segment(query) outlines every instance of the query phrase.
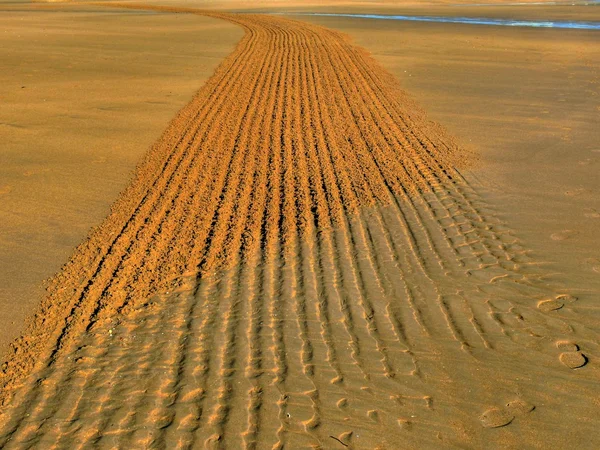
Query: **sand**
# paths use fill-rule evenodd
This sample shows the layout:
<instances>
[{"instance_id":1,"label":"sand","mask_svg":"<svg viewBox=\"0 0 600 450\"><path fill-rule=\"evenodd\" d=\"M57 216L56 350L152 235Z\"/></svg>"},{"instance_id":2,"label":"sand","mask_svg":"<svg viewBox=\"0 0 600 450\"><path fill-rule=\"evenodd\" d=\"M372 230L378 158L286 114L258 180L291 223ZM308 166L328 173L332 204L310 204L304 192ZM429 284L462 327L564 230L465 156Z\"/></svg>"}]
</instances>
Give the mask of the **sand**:
<instances>
[{"instance_id":1,"label":"sand","mask_svg":"<svg viewBox=\"0 0 600 450\"><path fill-rule=\"evenodd\" d=\"M3 369L0 447L69 448L93 444L95 447L205 447L205 448L597 448L598 322L590 289L568 276L556 276L556 266L546 264L549 253L533 251L504 209L519 202L520 190L507 193L499 183L519 182L514 154L503 152L502 160L493 161L498 147L461 146L449 132L429 120L384 68L346 37L324 28L279 17L208 14L244 27L246 36L145 156L131 183L89 239L79 246L68 264L54 279L38 313ZM442 104L462 97L460 87L437 95ZM564 229L549 236L560 244L574 237ZM469 138L459 130L458 142Z\"/></svg>"},{"instance_id":2,"label":"sand","mask_svg":"<svg viewBox=\"0 0 600 450\"><path fill-rule=\"evenodd\" d=\"M0 131L2 150L0 154L0 352L5 352L9 342L21 332L26 317L32 314L44 292L42 282L56 273L93 226L97 226L109 212L111 204L128 183L131 173L145 152L161 134L178 110L186 104L223 58L229 54L244 32L237 27L211 18L127 11L119 12L87 7L73 7L50 10L24 4L10 4L1 14Z\"/></svg>"},{"instance_id":3,"label":"sand","mask_svg":"<svg viewBox=\"0 0 600 450\"><path fill-rule=\"evenodd\" d=\"M401 84L428 113L430 118L444 124L461 143L479 154L482 164L464 173L505 220L516 228L540 261L544 261L555 277L561 277L577 287L581 308L590 314L598 314L597 301L600 285L597 267L600 250L598 231L600 216L600 180L598 176L600 131L599 82L600 52L597 32L410 23L331 18L302 19L350 33L357 44L369 49L374 57L396 76ZM517 16L507 9L503 17ZM547 17L543 9L537 18Z\"/></svg>"},{"instance_id":4,"label":"sand","mask_svg":"<svg viewBox=\"0 0 600 450\"><path fill-rule=\"evenodd\" d=\"M354 0L329 0L325 1L293 0L195 0L193 6L185 0L157 0L149 3L183 7L194 6L199 8L238 12L307 12L330 13L354 13L400 15L467 17L507 18L527 20L571 20L600 21L600 5L590 5L590 0L562 0L554 1L526 0L522 2L511 0L488 0L480 2L469 0ZM520 4L516 8L515 3Z\"/></svg>"}]
</instances>

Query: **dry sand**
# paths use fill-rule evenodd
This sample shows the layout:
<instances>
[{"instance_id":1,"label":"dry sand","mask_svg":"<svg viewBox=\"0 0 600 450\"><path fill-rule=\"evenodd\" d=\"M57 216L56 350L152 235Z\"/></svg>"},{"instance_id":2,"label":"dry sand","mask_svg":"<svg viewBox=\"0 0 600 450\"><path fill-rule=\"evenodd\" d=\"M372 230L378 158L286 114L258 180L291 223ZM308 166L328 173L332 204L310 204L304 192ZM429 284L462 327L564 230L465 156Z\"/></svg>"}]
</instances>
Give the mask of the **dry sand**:
<instances>
[{"instance_id":1,"label":"dry sand","mask_svg":"<svg viewBox=\"0 0 600 450\"><path fill-rule=\"evenodd\" d=\"M23 4L4 4L0 17L0 135L2 142L0 162L0 347L3 354L8 343L20 333L26 317L33 312L43 294L42 281L56 273L67 260L76 245L108 214L110 205L127 184L130 174L142 156L163 131L176 112L187 103L224 57L232 51L244 31L228 23L209 18L138 11L111 11L104 8L74 7L49 10Z\"/></svg>"},{"instance_id":2,"label":"dry sand","mask_svg":"<svg viewBox=\"0 0 600 450\"><path fill-rule=\"evenodd\" d=\"M472 168L470 148L480 149L478 143L458 147L446 131L428 121L379 64L340 34L280 17L215 15L245 27L246 36L189 105L173 121L140 165L136 177L114 206L113 211L53 281L43 307L4 368L2 396L6 402L0 422L0 447L70 448L92 444L98 447L319 448L598 448L598 319L589 289L569 277L555 276L556 266L541 264L553 250L533 252L503 210L520 201L516 191L505 194L500 183L517 183L521 179L511 152L494 161L495 146L483 147L481 165ZM460 85L440 98L440 105L463 96ZM505 120L516 128L524 119L514 120L508 107ZM574 235L552 234L551 241L562 243ZM366 44L371 32L352 30ZM480 110L473 121L485 121L490 112ZM486 75L490 60L475 67ZM459 68L453 66L454 81L462 81ZM462 141L469 138L451 121ZM348 21L330 25L349 29ZM424 101L429 88L421 87Z\"/></svg>"}]
</instances>

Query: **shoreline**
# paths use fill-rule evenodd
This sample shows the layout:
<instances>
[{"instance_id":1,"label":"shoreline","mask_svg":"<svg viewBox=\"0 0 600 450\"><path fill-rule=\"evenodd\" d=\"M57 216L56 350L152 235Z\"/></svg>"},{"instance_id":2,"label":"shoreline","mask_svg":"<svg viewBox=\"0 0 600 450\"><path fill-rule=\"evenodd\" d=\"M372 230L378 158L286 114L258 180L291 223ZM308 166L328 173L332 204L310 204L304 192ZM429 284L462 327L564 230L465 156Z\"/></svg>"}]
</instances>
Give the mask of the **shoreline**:
<instances>
[{"instance_id":1,"label":"shoreline","mask_svg":"<svg viewBox=\"0 0 600 450\"><path fill-rule=\"evenodd\" d=\"M414 22L444 23L476 25L540 28L570 29L589 30L600 30L600 22L568 21L531 21L508 19L496 19L481 17L464 17L430 16L387 15L365 14L322 13L301 12L285 13L278 13L272 12L271 14L298 17L339 17L357 19L391 20L395 21Z\"/></svg>"}]
</instances>

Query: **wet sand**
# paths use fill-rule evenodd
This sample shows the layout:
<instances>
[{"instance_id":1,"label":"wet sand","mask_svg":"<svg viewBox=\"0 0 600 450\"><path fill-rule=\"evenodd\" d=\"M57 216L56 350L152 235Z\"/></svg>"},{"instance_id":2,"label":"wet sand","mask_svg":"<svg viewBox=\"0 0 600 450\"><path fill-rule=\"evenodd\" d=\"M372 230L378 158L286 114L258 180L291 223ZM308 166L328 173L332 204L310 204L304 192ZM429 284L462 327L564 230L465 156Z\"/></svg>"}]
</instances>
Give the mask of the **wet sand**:
<instances>
[{"instance_id":1,"label":"wet sand","mask_svg":"<svg viewBox=\"0 0 600 450\"><path fill-rule=\"evenodd\" d=\"M546 265L546 281L563 280L579 299L574 309L590 318L589 323L597 328L600 321L600 213L600 126L600 33L588 32L460 25L428 24L333 18L306 18L302 19L347 33L398 78L402 87L426 110L430 118L443 124L460 142L480 155L480 164L463 173L494 208L498 216L513 228L533 257ZM545 445L566 449L570 438L582 448L595 448L574 426L570 437L549 434ZM595 7L587 17L581 9L569 10L565 8L560 14L554 9L554 17L597 20ZM539 13L504 10L500 17L542 19L548 16L542 8ZM568 421L575 423L582 418L567 404L554 403Z\"/></svg>"},{"instance_id":2,"label":"wet sand","mask_svg":"<svg viewBox=\"0 0 600 450\"><path fill-rule=\"evenodd\" d=\"M375 61L343 36L327 29L278 17L213 14L244 27L246 36L192 101L174 119L143 160L133 180L102 223L54 279L37 315L2 372L0 446L16 448L23 446L67 448L92 442L101 447L203 446L210 448L339 448L452 448L596 448L599 334L591 271L578 273L569 264L594 248L586 230L550 232L549 240L559 246L580 237L589 240L566 251L565 261L554 261L544 225L534 221L546 208L525 214L539 195L561 208L562 196L546 196L554 166L546 160L570 154L569 139L589 149L592 87L576 100L582 115L574 116L575 106L552 110L557 72L537 72L536 48L552 54L558 73L574 48L587 50L580 33L558 50L521 32L498 38L444 25L423 40L425 25L415 26L408 42L397 43L398 31L338 20L328 26L341 27L380 52ZM412 64L400 81L420 76L431 84L414 84L419 99L441 123L445 112L450 133L430 121L381 64L397 72ZM505 68L515 59L522 74L538 75L516 101L505 92L515 88L513 68ZM585 53L571 63L577 87L584 85L596 60ZM590 199L569 190L565 197L582 198L585 219L596 219ZM479 40L481 53L476 61L464 44ZM543 153L557 139L564 143L555 153ZM522 173L539 175L531 189ZM496 98L513 100L490 112ZM577 175L589 179L588 161ZM499 121L502 134L489 132ZM565 177L561 190L574 181Z\"/></svg>"},{"instance_id":3,"label":"wet sand","mask_svg":"<svg viewBox=\"0 0 600 450\"><path fill-rule=\"evenodd\" d=\"M212 8L231 11L264 12L324 12L333 13L406 15L429 16L510 18L528 20L581 20L596 21L600 20L600 5L589 5L587 1L561 1L556 4L543 3L535 0L521 2L490 0L491 1L474 2L469 0L459 1L452 0L406 1L385 0L381 1L350 1L346 0L310 1L265 0L257 1L222 0L215 2L208 0L198 0L197 7L203 8ZM167 4L175 6L188 6L185 1L177 0L165 0L153 2L157 4ZM516 7L510 3L524 3Z\"/></svg>"},{"instance_id":4,"label":"wet sand","mask_svg":"<svg viewBox=\"0 0 600 450\"><path fill-rule=\"evenodd\" d=\"M43 281L57 272L80 242L108 214L110 206L127 184L132 171L178 110L187 103L224 57L230 53L244 32L236 26L215 19L139 11L118 11L80 6L49 10L26 4L3 4L5 9L0 16L0 60L3 69L0 75L0 134L3 144L0 159L0 348L3 355L7 344L21 332L25 318L33 313L44 293Z\"/></svg>"},{"instance_id":5,"label":"wet sand","mask_svg":"<svg viewBox=\"0 0 600 450\"><path fill-rule=\"evenodd\" d=\"M600 224L600 145L600 60L599 33L595 31L557 30L439 24L421 24L354 19L301 18L348 33L399 79L401 85L427 112L430 118L446 126L460 142L480 155L480 164L468 173L501 215L518 230L521 236L557 276L570 280L582 296L581 308L598 315L600 243L598 228ZM504 17L516 17L520 10L505 9ZM531 18L543 19L544 15Z\"/></svg>"}]
</instances>

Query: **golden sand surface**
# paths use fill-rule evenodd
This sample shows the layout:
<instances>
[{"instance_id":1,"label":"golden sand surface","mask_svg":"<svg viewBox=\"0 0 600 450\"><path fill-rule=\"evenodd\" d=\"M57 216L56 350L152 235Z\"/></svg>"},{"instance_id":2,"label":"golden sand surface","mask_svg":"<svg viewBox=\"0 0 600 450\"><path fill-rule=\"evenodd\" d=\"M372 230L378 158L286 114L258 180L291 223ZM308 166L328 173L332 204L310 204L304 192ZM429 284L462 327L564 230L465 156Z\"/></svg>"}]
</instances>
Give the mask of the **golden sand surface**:
<instances>
[{"instance_id":1,"label":"golden sand surface","mask_svg":"<svg viewBox=\"0 0 600 450\"><path fill-rule=\"evenodd\" d=\"M600 240L598 236L600 221L600 145L600 52L598 31L558 30L438 24L420 24L384 21L331 18L302 18L312 22L348 33L356 43L370 50L372 56L393 73L412 98L425 108L430 118L444 124L460 142L480 155L480 164L466 172L506 221L519 230L519 234L549 267L553 275L567 280L577 288L582 300L580 307L597 315L597 301L600 290Z\"/></svg>"},{"instance_id":2,"label":"golden sand surface","mask_svg":"<svg viewBox=\"0 0 600 450\"><path fill-rule=\"evenodd\" d=\"M578 280L558 274L542 251L534 251L504 209L513 202L528 202L531 191L501 189L500 183L522 182L513 160L521 152L496 152L513 134L483 149L471 142L461 144L426 116L383 65L344 35L325 27L280 17L232 14L129 4L133 11L196 13L228 21L244 28L244 37L188 105L180 111L146 155L109 214L50 283L48 292L1 372L0 447L69 448L88 446L118 448L597 448L599 323L594 300ZM511 59L506 55L496 66L489 60L468 64L479 76L505 73L493 86L474 83L488 110L511 73L498 70ZM521 103L504 110L506 123L530 138ZM441 105L464 94L460 86L436 93ZM384 62L418 70L418 56ZM488 116L463 106L477 129ZM549 237L559 244L575 237L563 230ZM458 127L457 111L449 126L464 142L468 137ZM446 78L461 81L460 58ZM371 48L390 49L391 32ZM542 173L553 166L522 158ZM418 29L411 37L427 51ZM442 41L445 28L429 38ZM586 127L585 117L569 123ZM559 109L551 119L563 124ZM354 31L356 41L370 36ZM565 129L551 131L572 138ZM461 41L456 33L447 46ZM474 149L482 154L474 166Z\"/></svg>"},{"instance_id":3,"label":"golden sand surface","mask_svg":"<svg viewBox=\"0 0 600 450\"><path fill-rule=\"evenodd\" d=\"M22 331L25 318L32 314L44 293L42 282L58 271L78 244L109 212L110 205L125 187L135 166L180 108L184 106L225 56L229 54L243 34L242 30L226 22L204 17L102 9L82 6L73 6L50 10L23 3L3 3L0 18L0 133L2 144L0 154L0 347L4 354L8 343Z\"/></svg>"}]
</instances>

